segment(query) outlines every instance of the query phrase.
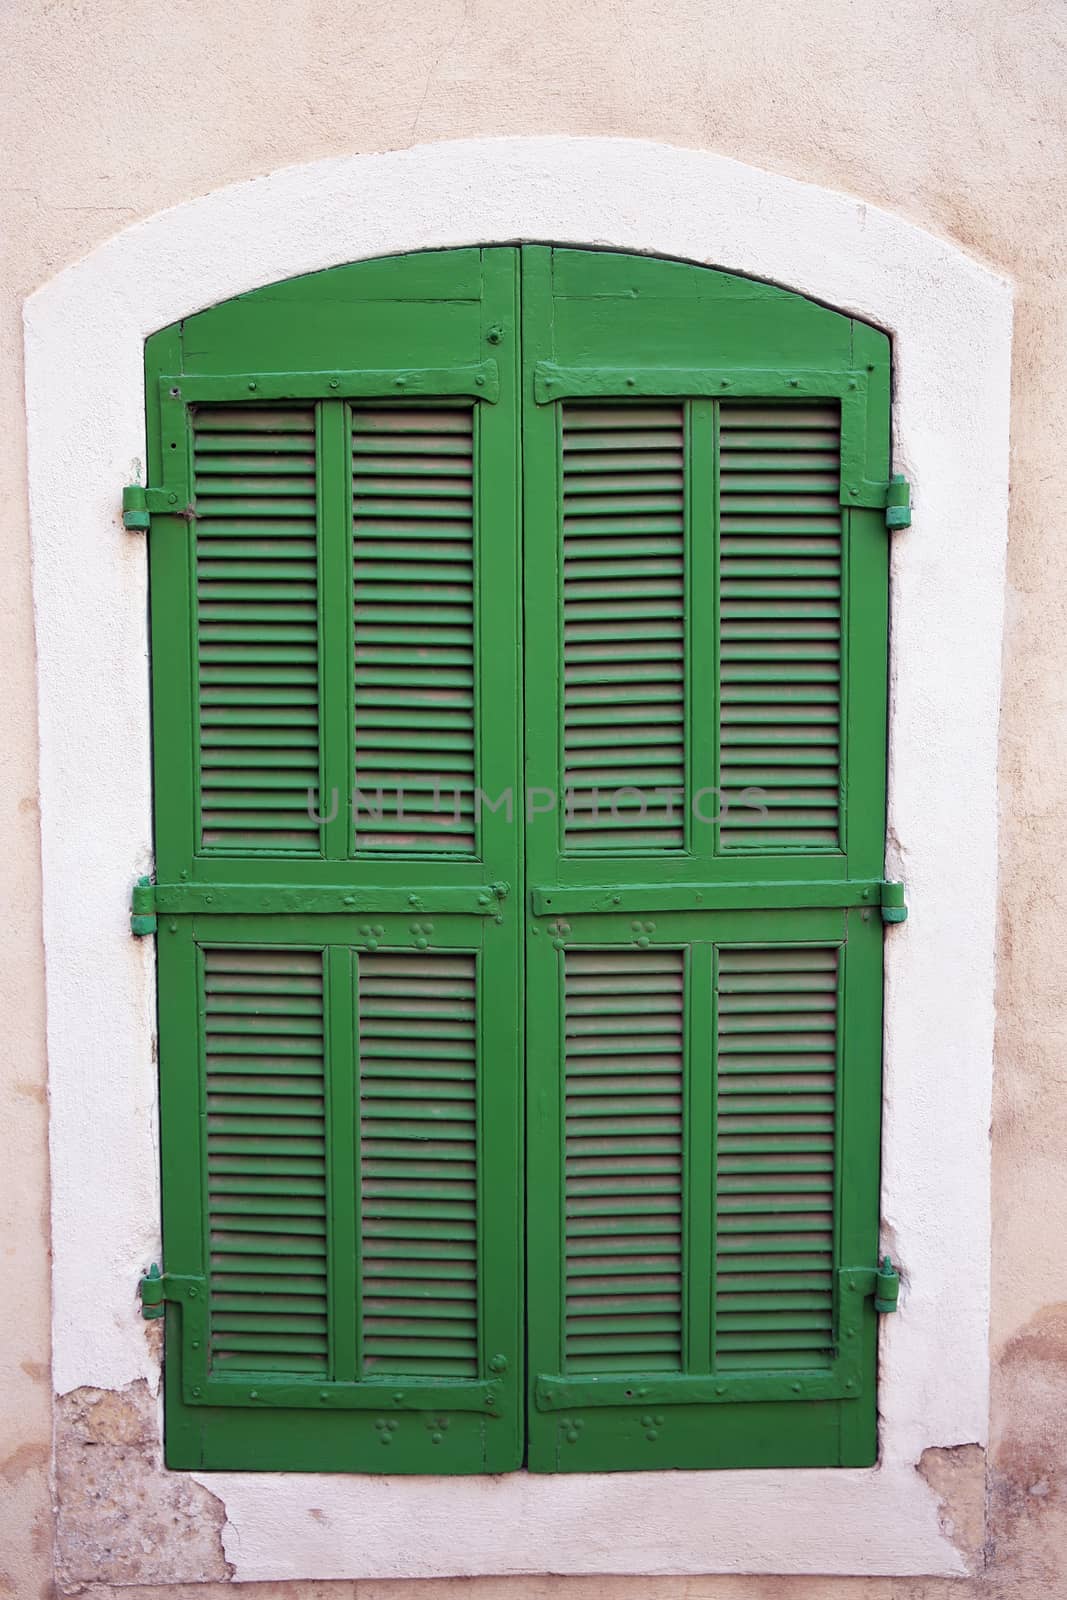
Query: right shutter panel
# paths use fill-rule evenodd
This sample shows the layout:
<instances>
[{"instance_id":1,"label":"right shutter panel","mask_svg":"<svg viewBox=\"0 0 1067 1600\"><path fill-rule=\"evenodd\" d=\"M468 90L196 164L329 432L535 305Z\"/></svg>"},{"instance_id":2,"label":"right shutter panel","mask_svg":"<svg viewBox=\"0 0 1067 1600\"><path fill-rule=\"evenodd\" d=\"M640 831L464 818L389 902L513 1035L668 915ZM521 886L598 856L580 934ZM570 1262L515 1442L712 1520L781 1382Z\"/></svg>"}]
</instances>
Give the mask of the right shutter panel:
<instances>
[{"instance_id":1,"label":"right shutter panel","mask_svg":"<svg viewBox=\"0 0 1067 1600\"><path fill-rule=\"evenodd\" d=\"M732 803L719 833L721 850L769 853L828 852L840 849L839 796L841 761L842 510L840 504L840 420L838 403L803 404L739 402L719 406L720 784L729 802L750 786L763 790L764 817L753 807Z\"/></svg>"},{"instance_id":2,"label":"right shutter panel","mask_svg":"<svg viewBox=\"0 0 1067 1600\"><path fill-rule=\"evenodd\" d=\"M199 736L199 849L211 854L318 854L320 829L308 807L319 791L319 630L315 406L207 405L191 408L196 541L196 678Z\"/></svg>"}]
</instances>

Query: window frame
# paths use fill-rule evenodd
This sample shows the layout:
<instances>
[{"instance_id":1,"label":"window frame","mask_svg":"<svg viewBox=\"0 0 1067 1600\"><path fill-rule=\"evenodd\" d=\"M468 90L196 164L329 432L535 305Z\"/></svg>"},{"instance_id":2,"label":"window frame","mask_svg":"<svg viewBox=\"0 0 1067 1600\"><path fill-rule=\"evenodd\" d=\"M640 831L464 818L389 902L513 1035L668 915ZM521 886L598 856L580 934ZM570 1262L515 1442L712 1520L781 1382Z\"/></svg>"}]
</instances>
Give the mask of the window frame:
<instances>
[{"instance_id":1,"label":"window frame","mask_svg":"<svg viewBox=\"0 0 1067 1600\"><path fill-rule=\"evenodd\" d=\"M338 261L471 241L610 239L612 247L716 264L787 285L882 326L895 338L897 459L915 478L917 527L893 552L889 876L904 866L913 919L888 939L884 1218L913 1285L884 1349L882 1468L793 1478L787 1473L687 1474L650 1513L653 1478L565 1480L573 1521L563 1529L551 1495L520 1476L496 1520L510 1538L477 1538L489 1487L471 1479L469 1497L411 1541L413 1502L369 1489L357 1507L299 1484L236 1475L219 1489L243 1549L233 1548L239 1578L354 1577L405 1572L662 1571L754 1570L774 1572L960 1572L962 1564L914 1467L923 1448L985 1438L988 1382L988 1120L992 1059L996 862L996 747L1006 519L1011 298L1008 284L946 242L853 200L704 154L622 140L537 139L476 142L295 168L188 203L116 237L38 292L27 306L27 382L40 700L42 821L52 1114L56 1385L114 1388L159 1374L134 1306L132 1284L157 1242L150 951L128 943L123 908L131 882L150 865L143 551L117 528L118 491L144 449L139 370L143 337L205 303ZM287 1534L312 1499L349 1534ZM610 1542L598 1550L588 1538L590 1508L609 1497ZM940 1330L950 1309L957 1335L947 1382ZM965 806L967 852L958 847Z\"/></svg>"}]
</instances>

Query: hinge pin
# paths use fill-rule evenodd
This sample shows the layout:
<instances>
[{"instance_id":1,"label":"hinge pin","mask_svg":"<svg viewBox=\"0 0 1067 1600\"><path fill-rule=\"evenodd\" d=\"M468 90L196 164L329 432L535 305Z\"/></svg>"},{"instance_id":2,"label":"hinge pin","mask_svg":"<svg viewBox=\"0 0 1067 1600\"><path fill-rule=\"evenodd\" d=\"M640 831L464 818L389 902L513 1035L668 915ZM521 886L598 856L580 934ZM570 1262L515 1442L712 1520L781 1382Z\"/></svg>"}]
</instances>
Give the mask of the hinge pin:
<instances>
[{"instance_id":1,"label":"hinge pin","mask_svg":"<svg viewBox=\"0 0 1067 1600\"><path fill-rule=\"evenodd\" d=\"M143 485L127 485L123 490L122 498L123 514L123 523L126 529L132 531L146 531L150 525L150 514L148 509L147 492Z\"/></svg>"},{"instance_id":2,"label":"hinge pin","mask_svg":"<svg viewBox=\"0 0 1067 1600\"><path fill-rule=\"evenodd\" d=\"M148 1320L162 1319L166 1311L163 1303L165 1286L158 1264L153 1263L146 1275L141 1278L139 1288L143 1319Z\"/></svg>"},{"instance_id":3,"label":"hinge pin","mask_svg":"<svg viewBox=\"0 0 1067 1600\"><path fill-rule=\"evenodd\" d=\"M900 1284L899 1274L892 1264L889 1255L883 1257L882 1264L876 1275L874 1303L876 1312L887 1314L895 1312L897 1308Z\"/></svg>"},{"instance_id":4,"label":"hinge pin","mask_svg":"<svg viewBox=\"0 0 1067 1600\"><path fill-rule=\"evenodd\" d=\"M886 498L886 527L891 531L907 528L911 526L910 484L902 474L895 474L889 480Z\"/></svg>"},{"instance_id":5,"label":"hinge pin","mask_svg":"<svg viewBox=\"0 0 1067 1600\"><path fill-rule=\"evenodd\" d=\"M131 933L137 937L144 937L157 932L157 918L155 908L154 886L150 878L142 876L132 890L131 903Z\"/></svg>"},{"instance_id":6,"label":"hinge pin","mask_svg":"<svg viewBox=\"0 0 1067 1600\"><path fill-rule=\"evenodd\" d=\"M901 882L883 882L881 889L881 914L883 922L887 924L905 922L908 916L908 910L905 899L905 885Z\"/></svg>"}]
</instances>

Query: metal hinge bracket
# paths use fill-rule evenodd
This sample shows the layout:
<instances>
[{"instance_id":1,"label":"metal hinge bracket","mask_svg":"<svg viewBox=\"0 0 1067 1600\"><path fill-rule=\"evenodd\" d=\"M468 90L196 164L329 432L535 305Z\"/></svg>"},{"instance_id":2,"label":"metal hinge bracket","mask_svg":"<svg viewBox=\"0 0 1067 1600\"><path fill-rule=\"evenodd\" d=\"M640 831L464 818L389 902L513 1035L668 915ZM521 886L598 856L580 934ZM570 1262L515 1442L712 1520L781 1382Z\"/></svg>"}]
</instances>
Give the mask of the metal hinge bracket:
<instances>
[{"instance_id":1,"label":"metal hinge bracket","mask_svg":"<svg viewBox=\"0 0 1067 1600\"><path fill-rule=\"evenodd\" d=\"M910 483L902 474L895 474L888 480L872 480L850 481L842 486L841 499L843 504L868 509L884 509L887 530L893 531L911 527Z\"/></svg>"},{"instance_id":2,"label":"metal hinge bracket","mask_svg":"<svg viewBox=\"0 0 1067 1600\"><path fill-rule=\"evenodd\" d=\"M142 876L133 888L131 898L131 933L137 937L144 937L156 933L157 925L155 886L149 877Z\"/></svg>"},{"instance_id":3,"label":"metal hinge bracket","mask_svg":"<svg viewBox=\"0 0 1067 1600\"><path fill-rule=\"evenodd\" d=\"M880 1266L842 1269L838 1275L842 1294L854 1294L864 1299L873 1295L876 1312L886 1314L897 1311L900 1283L899 1274L886 1254Z\"/></svg>"},{"instance_id":4,"label":"metal hinge bracket","mask_svg":"<svg viewBox=\"0 0 1067 1600\"><path fill-rule=\"evenodd\" d=\"M170 1300L184 1305L204 1300L206 1296L206 1280L200 1277L161 1273L158 1265L154 1262L139 1282L142 1316L147 1320L157 1320L164 1316L164 1302Z\"/></svg>"},{"instance_id":5,"label":"metal hinge bracket","mask_svg":"<svg viewBox=\"0 0 1067 1600\"><path fill-rule=\"evenodd\" d=\"M884 924L901 923L907 920L908 908L905 899L905 887L903 883L886 881L881 884L881 915Z\"/></svg>"},{"instance_id":6,"label":"metal hinge bracket","mask_svg":"<svg viewBox=\"0 0 1067 1600\"><path fill-rule=\"evenodd\" d=\"M175 491L147 487L135 484L124 487L122 498L124 527L131 531L148 531L152 514L162 514L180 517L186 520L192 520L196 514L192 505L182 505L180 495Z\"/></svg>"}]
</instances>

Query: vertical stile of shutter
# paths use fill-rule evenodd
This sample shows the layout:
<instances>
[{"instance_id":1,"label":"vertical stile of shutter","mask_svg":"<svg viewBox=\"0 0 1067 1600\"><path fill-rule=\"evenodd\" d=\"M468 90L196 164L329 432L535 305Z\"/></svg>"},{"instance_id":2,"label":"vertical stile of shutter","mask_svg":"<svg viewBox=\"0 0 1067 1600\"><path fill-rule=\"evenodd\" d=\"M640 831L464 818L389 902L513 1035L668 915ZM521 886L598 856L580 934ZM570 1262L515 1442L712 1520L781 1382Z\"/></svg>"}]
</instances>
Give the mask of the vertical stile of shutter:
<instances>
[{"instance_id":1,"label":"vertical stile of shutter","mask_svg":"<svg viewBox=\"0 0 1067 1600\"><path fill-rule=\"evenodd\" d=\"M683 405L567 404L562 407L563 575L563 745L567 851L604 853L625 849L662 850L684 845L684 807L680 804L685 771L684 726L684 508L685 438Z\"/></svg>"},{"instance_id":2,"label":"vertical stile of shutter","mask_svg":"<svg viewBox=\"0 0 1067 1600\"><path fill-rule=\"evenodd\" d=\"M210 1235L209 1299L211 1360L216 1373L243 1370L326 1376L328 1353L326 1142L322 955L298 950L210 947L204 952L208 1215Z\"/></svg>"},{"instance_id":3,"label":"vertical stile of shutter","mask_svg":"<svg viewBox=\"0 0 1067 1600\"><path fill-rule=\"evenodd\" d=\"M355 599L355 781L360 794L356 835L357 850L475 854L475 733L474 414L471 407L384 405L353 409L353 546Z\"/></svg>"},{"instance_id":4,"label":"vertical stile of shutter","mask_svg":"<svg viewBox=\"0 0 1067 1600\"><path fill-rule=\"evenodd\" d=\"M728 799L751 785L763 789L766 818L750 807L733 806L721 829L724 850L835 850L840 846L839 795L841 717L842 515L840 504L840 413L837 404L737 402L720 405L720 619L721 785Z\"/></svg>"},{"instance_id":5,"label":"vertical stile of shutter","mask_svg":"<svg viewBox=\"0 0 1067 1600\"><path fill-rule=\"evenodd\" d=\"M469 953L377 953L360 954L358 988L362 1211L362 1339L364 1372L454 1377L478 1375L478 1121L476 1015L477 991L476 957Z\"/></svg>"},{"instance_id":6,"label":"vertical stile of shutter","mask_svg":"<svg viewBox=\"0 0 1067 1600\"><path fill-rule=\"evenodd\" d=\"M208 850L232 854L253 851L318 853L320 828L309 813L308 793L319 787L318 610L315 407L219 404L192 408L194 489L196 509L197 647L200 756L201 843Z\"/></svg>"},{"instance_id":7,"label":"vertical stile of shutter","mask_svg":"<svg viewBox=\"0 0 1067 1600\"><path fill-rule=\"evenodd\" d=\"M568 1372L680 1370L682 1345L682 1196L683 952L677 951L571 950L565 956L565 1361Z\"/></svg>"},{"instance_id":8,"label":"vertical stile of shutter","mask_svg":"<svg viewBox=\"0 0 1067 1600\"><path fill-rule=\"evenodd\" d=\"M717 1205L715 1314L717 1365L720 1369L808 1368L830 1362L833 1352L835 1142L839 959L833 946L771 946L718 951Z\"/></svg>"}]
</instances>

